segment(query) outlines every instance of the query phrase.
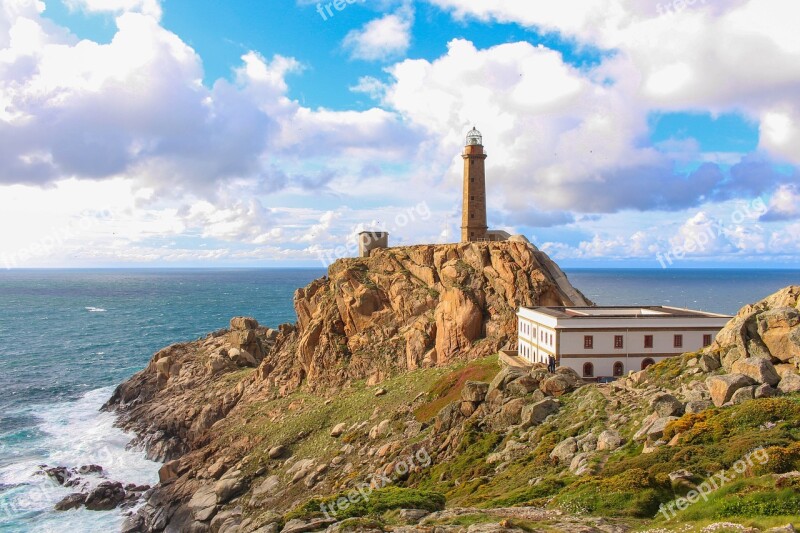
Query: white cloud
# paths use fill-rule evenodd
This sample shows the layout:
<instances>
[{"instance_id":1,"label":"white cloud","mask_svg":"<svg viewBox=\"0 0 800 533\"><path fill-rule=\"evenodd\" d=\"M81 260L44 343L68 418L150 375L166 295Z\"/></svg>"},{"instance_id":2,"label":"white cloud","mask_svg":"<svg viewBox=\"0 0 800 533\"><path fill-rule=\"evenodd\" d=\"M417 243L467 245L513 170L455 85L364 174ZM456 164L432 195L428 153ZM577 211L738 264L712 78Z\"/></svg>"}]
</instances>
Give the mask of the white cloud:
<instances>
[{"instance_id":1,"label":"white cloud","mask_svg":"<svg viewBox=\"0 0 800 533\"><path fill-rule=\"evenodd\" d=\"M787 184L778 188L771 197L769 202L768 211L759 220L766 222L800 219L800 190L796 184Z\"/></svg>"},{"instance_id":2,"label":"white cloud","mask_svg":"<svg viewBox=\"0 0 800 533\"><path fill-rule=\"evenodd\" d=\"M343 46L350 51L352 58L370 61L384 60L405 54L411 43L411 32L414 16L413 9L409 6L404 6L397 11L366 23L361 29L349 31L343 42Z\"/></svg>"},{"instance_id":3,"label":"white cloud","mask_svg":"<svg viewBox=\"0 0 800 533\"><path fill-rule=\"evenodd\" d=\"M91 13L112 13L117 14L127 12L137 12L160 19L162 15L161 0L63 0L68 7L75 10L79 9Z\"/></svg>"}]
</instances>

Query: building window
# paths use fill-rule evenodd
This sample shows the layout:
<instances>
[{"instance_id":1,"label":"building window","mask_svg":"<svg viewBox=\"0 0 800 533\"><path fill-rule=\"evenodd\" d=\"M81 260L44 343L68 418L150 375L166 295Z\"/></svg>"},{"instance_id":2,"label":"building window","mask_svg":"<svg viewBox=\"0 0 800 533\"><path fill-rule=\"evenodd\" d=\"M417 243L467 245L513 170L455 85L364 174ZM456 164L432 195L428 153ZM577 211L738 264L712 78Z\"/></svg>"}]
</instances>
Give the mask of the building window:
<instances>
[{"instance_id":1,"label":"building window","mask_svg":"<svg viewBox=\"0 0 800 533\"><path fill-rule=\"evenodd\" d=\"M594 377L594 371L593 364L588 362L583 365L583 377Z\"/></svg>"},{"instance_id":2,"label":"building window","mask_svg":"<svg viewBox=\"0 0 800 533\"><path fill-rule=\"evenodd\" d=\"M651 335L645 335L644 340L644 348L653 348L654 343L653 340L653 336Z\"/></svg>"},{"instance_id":3,"label":"building window","mask_svg":"<svg viewBox=\"0 0 800 533\"><path fill-rule=\"evenodd\" d=\"M703 347L711 346L712 342L712 335L710 334L705 334L703 337Z\"/></svg>"},{"instance_id":4,"label":"building window","mask_svg":"<svg viewBox=\"0 0 800 533\"><path fill-rule=\"evenodd\" d=\"M643 370L654 364L655 364L654 360L650 358L647 358L642 361L641 368Z\"/></svg>"},{"instance_id":5,"label":"building window","mask_svg":"<svg viewBox=\"0 0 800 533\"><path fill-rule=\"evenodd\" d=\"M474 200L476 198L474 196L470 196L470 200Z\"/></svg>"},{"instance_id":6,"label":"building window","mask_svg":"<svg viewBox=\"0 0 800 533\"><path fill-rule=\"evenodd\" d=\"M621 335L616 335L614 339L614 346L616 349L620 349L624 348L624 337Z\"/></svg>"},{"instance_id":7,"label":"building window","mask_svg":"<svg viewBox=\"0 0 800 533\"><path fill-rule=\"evenodd\" d=\"M473 212L471 215L471 218L475 219L473 218L475 218L475 214Z\"/></svg>"},{"instance_id":8,"label":"building window","mask_svg":"<svg viewBox=\"0 0 800 533\"><path fill-rule=\"evenodd\" d=\"M593 336L584 336L584 349L593 349Z\"/></svg>"},{"instance_id":9,"label":"building window","mask_svg":"<svg viewBox=\"0 0 800 533\"><path fill-rule=\"evenodd\" d=\"M683 346L683 335L677 334L678 335L674 335L674 347L677 348L682 348Z\"/></svg>"},{"instance_id":10,"label":"building window","mask_svg":"<svg viewBox=\"0 0 800 533\"><path fill-rule=\"evenodd\" d=\"M552 347L553 343L553 336L554 335L550 334L550 344Z\"/></svg>"},{"instance_id":11,"label":"building window","mask_svg":"<svg viewBox=\"0 0 800 533\"><path fill-rule=\"evenodd\" d=\"M614 363L613 368L613 376L616 377L622 377L624 374L624 365L623 363L618 361Z\"/></svg>"}]
</instances>

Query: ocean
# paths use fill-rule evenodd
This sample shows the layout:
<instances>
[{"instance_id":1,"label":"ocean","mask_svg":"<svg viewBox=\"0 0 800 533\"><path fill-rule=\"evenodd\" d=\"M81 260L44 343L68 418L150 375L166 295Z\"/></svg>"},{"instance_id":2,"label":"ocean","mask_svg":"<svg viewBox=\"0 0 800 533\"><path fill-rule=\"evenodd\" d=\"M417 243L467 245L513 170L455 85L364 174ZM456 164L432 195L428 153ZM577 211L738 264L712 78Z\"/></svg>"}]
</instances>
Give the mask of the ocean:
<instances>
[{"instance_id":1,"label":"ocean","mask_svg":"<svg viewBox=\"0 0 800 533\"><path fill-rule=\"evenodd\" d=\"M106 532L118 530L124 518L122 512L52 511L54 504L71 492L36 474L40 465L76 467L95 463L105 467L109 479L126 483L155 484L159 465L146 460L142 452L125 449L130 437L113 427L113 416L98 410L118 384L145 366L154 352L171 343L199 338L209 332L226 327L231 317L241 315L253 316L266 326L295 321L292 300L294 290L325 274L320 269L177 269L169 270L22 270L0 271L0 493L0 532L57 532L67 524L74 532ZM785 286L800 283L800 270L689 270L575 269L566 271L572 283L597 304L671 305L732 314L745 304L756 301Z\"/></svg>"}]
</instances>

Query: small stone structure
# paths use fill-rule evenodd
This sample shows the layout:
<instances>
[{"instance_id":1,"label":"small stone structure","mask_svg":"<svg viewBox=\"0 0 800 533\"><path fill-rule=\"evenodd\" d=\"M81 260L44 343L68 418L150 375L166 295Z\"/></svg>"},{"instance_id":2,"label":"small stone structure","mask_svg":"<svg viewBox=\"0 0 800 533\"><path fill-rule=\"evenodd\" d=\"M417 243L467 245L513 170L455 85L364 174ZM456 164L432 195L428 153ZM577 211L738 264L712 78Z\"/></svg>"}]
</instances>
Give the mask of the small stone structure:
<instances>
[{"instance_id":1,"label":"small stone structure","mask_svg":"<svg viewBox=\"0 0 800 533\"><path fill-rule=\"evenodd\" d=\"M388 248L389 233L385 232L365 231L358 234L359 253L359 257L365 258L370 256L371 250Z\"/></svg>"}]
</instances>

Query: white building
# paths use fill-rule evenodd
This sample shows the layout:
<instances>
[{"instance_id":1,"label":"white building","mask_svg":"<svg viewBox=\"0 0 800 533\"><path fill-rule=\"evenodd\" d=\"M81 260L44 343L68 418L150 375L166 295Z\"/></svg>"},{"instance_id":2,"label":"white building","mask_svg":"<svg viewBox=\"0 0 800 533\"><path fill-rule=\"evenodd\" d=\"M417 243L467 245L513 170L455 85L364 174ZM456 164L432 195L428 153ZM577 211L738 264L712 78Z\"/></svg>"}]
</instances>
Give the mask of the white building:
<instances>
[{"instance_id":1,"label":"white building","mask_svg":"<svg viewBox=\"0 0 800 533\"><path fill-rule=\"evenodd\" d=\"M527 361L547 363L550 355L556 359L557 365L570 367L586 379L623 376L630 371L638 371L665 358L700 349L711 344L716 335L732 317L723 315L670 307L522 307L518 313L518 354Z\"/></svg>"}]
</instances>

